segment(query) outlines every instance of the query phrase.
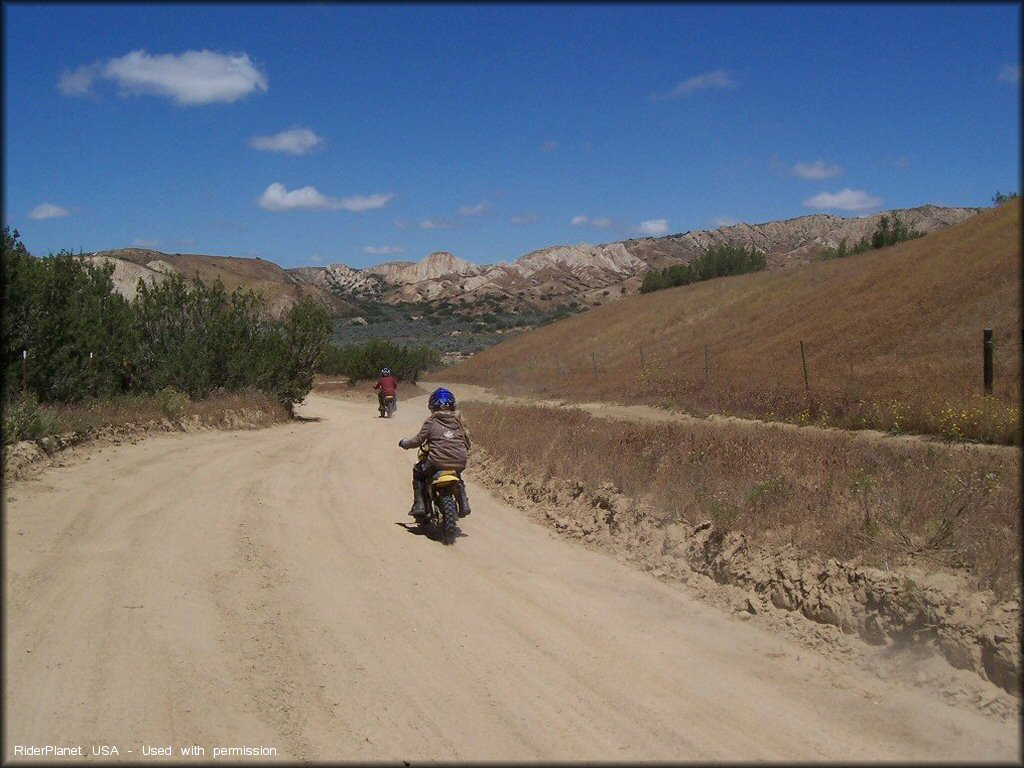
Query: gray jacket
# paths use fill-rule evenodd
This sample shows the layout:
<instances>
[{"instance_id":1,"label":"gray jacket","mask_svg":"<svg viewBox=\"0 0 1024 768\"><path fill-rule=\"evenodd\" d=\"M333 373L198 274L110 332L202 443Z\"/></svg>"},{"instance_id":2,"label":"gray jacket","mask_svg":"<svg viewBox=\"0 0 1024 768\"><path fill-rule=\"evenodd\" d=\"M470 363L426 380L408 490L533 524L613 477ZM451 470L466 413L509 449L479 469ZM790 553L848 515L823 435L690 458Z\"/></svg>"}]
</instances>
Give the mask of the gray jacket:
<instances>
[{"instance_id":1,"label":"gray jacket","mask_svg":"<svg viewBox=\"0 0 1024 768\"><path fill-rule=\"evenodd\" d=\"M425 442L429 442L429 460L431 464L440 469L464 470L467 463L468 451L471 445L469 433L457 411L436 411L425 421L417 435L400 441L401 447L406 449L420 446Z\"/></svg>"}]
</instances>

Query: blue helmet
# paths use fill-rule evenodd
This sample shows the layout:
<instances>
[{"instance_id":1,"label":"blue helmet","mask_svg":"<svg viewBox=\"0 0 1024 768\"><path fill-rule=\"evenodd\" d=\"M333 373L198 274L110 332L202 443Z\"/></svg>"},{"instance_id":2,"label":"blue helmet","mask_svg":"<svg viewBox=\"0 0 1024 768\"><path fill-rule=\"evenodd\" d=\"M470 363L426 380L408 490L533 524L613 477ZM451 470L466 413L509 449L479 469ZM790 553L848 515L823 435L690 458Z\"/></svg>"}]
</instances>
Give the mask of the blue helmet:
<instances>
[{"instance_id":1,"label":"blue helmet","mask_svg":"<svg viewBox=\"0 0 1024 768\"><path fill-rule=\"evenodd\" d=\"M454 395L448 390L444 388L437 388L430 396L428 400L428 406L431 412L439 410L455 410L456 406L456 400Z\"/></svg>"}]
</instances>

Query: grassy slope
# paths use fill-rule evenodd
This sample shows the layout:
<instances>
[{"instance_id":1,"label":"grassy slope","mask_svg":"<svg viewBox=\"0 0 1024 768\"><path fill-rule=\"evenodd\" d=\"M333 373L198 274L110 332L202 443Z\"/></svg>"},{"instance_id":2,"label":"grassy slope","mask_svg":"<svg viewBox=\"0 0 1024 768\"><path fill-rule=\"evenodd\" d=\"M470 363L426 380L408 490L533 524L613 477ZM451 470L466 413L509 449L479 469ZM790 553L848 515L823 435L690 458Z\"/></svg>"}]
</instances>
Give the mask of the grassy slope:
<instances>
[{"instance_id":1,"label":"grassy slope","mask_svg":"<svg viewBox=\"0 0 1024 768\"><path fill-rule=\"evenodd\" d=\"M104 253L144 266L155 258L167 262L189 279L196 275L207 284L219 278L229 293L237 288L250 289L262 296L266 305L274 307L305 297L310 297L325 305L333 312L340 313L350 308L349 303L323 290L307 285L297 284L287 271L278 265L260 258L252 258L187 254L167 254L146 249L126 248Z\"/></svg>"},{"instance_id":2,"label":"grassy slope","mask_svg":"<svg viewBox=\"0 0 1024 768\"><path fill-rule=\"evenodd\" d=\"M996 346L996 403L1019 414L1021 333L1021 205L1019 199L944 231L882 250L787 270L713 280L622 300L532 332L474 356L447 373L449 378L513 391L571 395L584 399L635 400L675 405L696 412L720 411L745 415L825 419L842 426L868 426L916 431L938 431L941 419L952 436L959 427L940 415L945 408L968 414L982 390L982 328L994 328ZM799 342L804 345L812 397L805 393ZM710 383L705 385L705 344L709 352ZM574 393L563 392L565 380L572 380Z\"/></svg>"},{"instance_id":3,"label":"grassy slope","mask_svg":"<svg viewBox=\"0 0 1024 768\"><path fill-rule=\"evenodd\" d=\"M189 277L196 273L206 283L219 278L229 292L238 287L248 288L263 296L265 301L272 304L286 297L300 298L306 296L317 298L327 297L332 308L339 310L347 306L344 302L308 286L295 284L285 270L276 264L260 259L202 256L181 254L167 260Z\"/></svg>"}]
</instances>

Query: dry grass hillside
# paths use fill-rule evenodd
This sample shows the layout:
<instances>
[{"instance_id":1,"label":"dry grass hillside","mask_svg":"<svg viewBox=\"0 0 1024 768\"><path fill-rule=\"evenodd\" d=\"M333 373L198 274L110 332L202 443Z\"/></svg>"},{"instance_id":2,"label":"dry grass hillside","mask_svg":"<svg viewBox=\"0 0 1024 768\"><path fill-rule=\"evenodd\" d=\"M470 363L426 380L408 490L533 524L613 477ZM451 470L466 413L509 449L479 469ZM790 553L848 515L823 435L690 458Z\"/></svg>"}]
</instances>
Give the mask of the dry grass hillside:
<instances>
[{"instance_id":1,"label":"dry grass hillside","mask_svg":"<svg viewBox=\"0 0 1024 768\"><path fill-rule=\"evenodd\" d=\"M885 249L788 270L717 279L625 299L536 330L478 354L445 373L448 380L480 384L513 394L554 395L568 399L650 403L689 411L905 432L940 434L952 438L1007 443L1020 443L1021 349L1021 203L1018 199L942 231ZM994 394L983 396L983 328L994 330Z\"/></svg>"}]
</instances>

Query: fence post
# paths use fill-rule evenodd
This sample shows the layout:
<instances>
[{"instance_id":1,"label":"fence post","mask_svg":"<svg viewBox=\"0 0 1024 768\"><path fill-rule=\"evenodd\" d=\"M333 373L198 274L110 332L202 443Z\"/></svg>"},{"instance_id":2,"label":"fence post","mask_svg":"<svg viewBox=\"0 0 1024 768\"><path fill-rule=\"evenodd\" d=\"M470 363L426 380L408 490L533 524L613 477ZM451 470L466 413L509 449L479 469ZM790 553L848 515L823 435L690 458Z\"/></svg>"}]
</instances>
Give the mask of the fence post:
<instances>
[{"instance_id":1,"label":"fence post","mask_svg":"<svg viewBox=\"0 0 1024 768\"><path fill-rule=\"evenodd\" d=\"M809 386L807 369L803 343L801 339L800 344L800 349L803 369L803 373L805 384L805 388L809 394Z\"/></svg>"},{"instance_id":2,"label":"fence post","mask_svg":"<svg viewBox=\"0 0 1024 768\"><path fill-rule=\"evenodd\" d=\"M991 328L983 329L984 374L984 388L985 394L991 395L993 392L993 332Z\"/></svg>"},{"instance_id":3,"label":"fence post","mask_svg":"<svg viewBox=\"0 0 1024 768\"><path fill-rule=\"evenodd\" d=\"M707 385L709 381L709 352L708 345L706 344L704 345L705 379L705 384Z\"/></svg>"},{"instance_id":4,"label":"fence post","mask_svg":"<svg viewBox=\"0 0 1024 768\"><path fill-rule=\"evenodd\" d=\"M27 389L27 350L23 350L22 361L22 392L24 393Z\"/></svg>"}]
</instances>

